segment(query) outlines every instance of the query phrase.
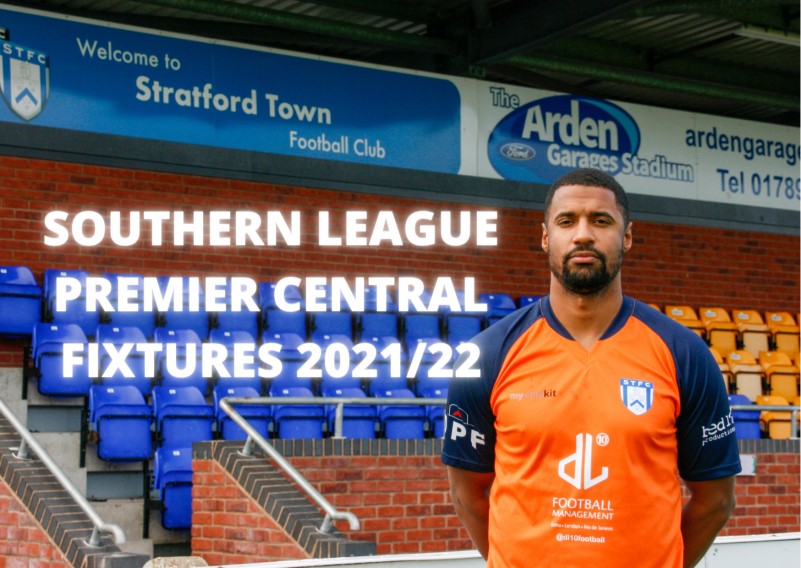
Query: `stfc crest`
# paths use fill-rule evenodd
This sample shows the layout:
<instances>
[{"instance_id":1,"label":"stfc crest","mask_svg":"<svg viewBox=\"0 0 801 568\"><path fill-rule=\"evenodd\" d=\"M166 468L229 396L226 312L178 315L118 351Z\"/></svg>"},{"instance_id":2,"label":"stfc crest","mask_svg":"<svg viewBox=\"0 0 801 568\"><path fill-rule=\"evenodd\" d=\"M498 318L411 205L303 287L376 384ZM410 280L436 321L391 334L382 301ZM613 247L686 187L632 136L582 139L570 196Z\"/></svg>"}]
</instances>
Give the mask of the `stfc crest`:
<instances>
[{"instance_id":1,"label":"stfc crest","mask_svg":"<svg viewBox=\"0 0 801 568\"><path fill-rule=\"evenodd\" d=\"M24 120L29 121L38 115L43 109L49 94L49 57L45 53L0 39L0 90L7 105L15 114Z\"/></svg>"},{"instance_id":2,"label":"stfc crest","mask_svg":"<svg viewBox=\"0 0 801 568\"><path fill-rule=\"evenodd\" d=\"M626 379L620 379L620 392L622 401L628 410L638 416L647 412L651 407L653 403L654 393L654 387L653 383L638 380Z\"/></svg>"}]
</instances>

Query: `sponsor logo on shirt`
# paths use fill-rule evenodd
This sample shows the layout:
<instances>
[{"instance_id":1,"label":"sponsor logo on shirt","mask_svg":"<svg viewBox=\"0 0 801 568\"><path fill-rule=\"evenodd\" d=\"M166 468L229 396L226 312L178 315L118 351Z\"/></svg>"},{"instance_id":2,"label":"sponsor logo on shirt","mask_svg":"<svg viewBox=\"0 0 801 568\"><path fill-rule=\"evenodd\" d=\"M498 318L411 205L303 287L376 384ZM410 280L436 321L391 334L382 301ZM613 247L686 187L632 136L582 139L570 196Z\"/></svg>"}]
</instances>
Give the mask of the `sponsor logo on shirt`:
<instances>
[{"instance_id":1,"label":"sponsor logo on shirt","mask_svg":"<svg viewBox=\"0 0 801 568\"><path fill-rule=\"evenodd\" d=\"M478 449L478 446L486 444L485 435L469 424L468 413L456 404L450 404L448 408L446 428L446 437L453 441L457 441L461 439L469 440L471 445L474 449Z\"/></svg>"},{"instance_id":2,"label":"sponsor logo on shirt","mask_svg":"<svg viewBox=\"0 0 801 568\"><path fill-rule=\"evenodd\" d=\"M734 420L730 410L728 414L707 426L702 426L702 446L714 441L722 439L735 433Z\"/></svg>"},{"instance_id":3,"label":"sponsor logo on shirt","mask_svg":"<svg viewBox=\"0 0 801 568\"><path fill-rule=\"evenodd\" d=\"M576 434L576 451L560 461L558 467L558 476L577 489L582 490L590 489L608 479L609 469L605 466L600 468L600 472L596 475L593 474L593 437L590 433ZM603 433L596 436L596 443L600 446L606 446L609 442L609 436Z\"/></svg>"},{"instance_id":4,"label":"sponsor logo on shirt","mask_svg":"<svg viewBox=\"0 0 801 568\"><path fill-rule=\"evenodd\" d=\"M515 401L519 401L533 399L540 399L555 398L557 395L557 389L546 389L533 392L509 393L509 399Z\"/></svg>"}]
</instances>

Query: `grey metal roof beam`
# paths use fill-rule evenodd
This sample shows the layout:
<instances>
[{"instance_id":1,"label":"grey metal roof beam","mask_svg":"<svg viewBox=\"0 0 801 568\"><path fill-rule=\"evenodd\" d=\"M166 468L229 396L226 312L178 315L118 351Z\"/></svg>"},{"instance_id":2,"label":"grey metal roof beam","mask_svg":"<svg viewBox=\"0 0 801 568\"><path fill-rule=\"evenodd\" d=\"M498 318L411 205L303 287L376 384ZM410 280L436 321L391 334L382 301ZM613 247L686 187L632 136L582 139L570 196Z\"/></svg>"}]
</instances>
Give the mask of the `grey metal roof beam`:
<instances>
[{"instance_id":1,"label":"grey metal roof beam","mask_svg":"<svg viewBox=\"0 0 801 568\"><path fill-rule=\"evenodd\" d=\"M448 40L433 37L397 32L349 23L313 17L246 5L208 0L140 0L141 2L184 11L204 14L246 22L262 24L303 32L366 43L387 49L427 52L446 55L457 55L459 50L456 44Z\"/></svg>"},{"instance_id":2,"label":"grey metal roof beam","mask_svg":"<svg viewBox=\"0 0 801 568\"><path fill-rule=\"evenodd\" d=\"M729 85L723 85L688 79L684 77L665 75L639 71L602 66L596 63L587 63L564 60L555 57L533 56L517 56L510 59L509 63L537 70L567 73L594 79L658 89L680 93L713 97L727 100L765 105L785 110L798 110L798 97L751 89L737 89Z\"/></svg>"},{"instance_id":3,"label":"grey metal roof beam","mask_svg":"<svg viewBox=\"0 0 801 568\"><path fill-rule=\"evenodd\" d=\"M584 0L564 0L560 2L558 10L553 9L553 2L546 0L519 0L504 4L492 13L493 27L475 32L475 55L471 63L475 65L490 65L546 45L559 39L571 36L595 24L614 17L619 14L630 13L633 9L650 4L655 0L595 0L591 2Z\"/></svg>"},{"instance_id":4,"label":"grey metal roof beam","mask_svg":"<svg viewBox=\"0 0 801 568\"><path fill-rule=\"evenodd\" d=\"M447 16L434 7L429 7L425 3L417 4L412 4L395 0L313 0L313 4L344 10L414 22L427 24L439 21Z\"/></svg>"}]
</instances>

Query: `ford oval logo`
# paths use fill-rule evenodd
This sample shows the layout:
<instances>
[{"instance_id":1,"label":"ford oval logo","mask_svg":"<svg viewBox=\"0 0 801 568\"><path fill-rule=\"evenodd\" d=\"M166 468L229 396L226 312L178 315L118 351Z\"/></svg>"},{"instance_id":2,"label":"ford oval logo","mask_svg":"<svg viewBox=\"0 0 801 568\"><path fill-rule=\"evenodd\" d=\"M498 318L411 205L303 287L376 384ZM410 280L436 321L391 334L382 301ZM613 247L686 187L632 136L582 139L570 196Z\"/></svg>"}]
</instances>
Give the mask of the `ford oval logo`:
<instances>
[{"instance_id":1,"label":"ford oval logo","mask_svg":"<svg viewBox=\"0 0 801 568\"><path fill-rule=\"evenodd\" d=\"M565 95L555 95L534 100L511 111L499 121L490 134L487 148L489 161L495 170L506 179L550 184L560 176L576 168L587 167L600 169L614 175L620 172L625 156L637 155L640 144L640 130L634 119L622 108L608 101Z\"/></svg>"},{"instance_id":2,"label":"ford oval logo","mask_svg":"<svg viewBox=\"0 0 801 568\"><path fill-rule=\"evenodd\" d=\"M502 155L511 160L515 160L519 161L532 159L536 154L535 150L531 147L525 144L517 143L506 143L499 149Z\"/></svg>"}]
</instances>

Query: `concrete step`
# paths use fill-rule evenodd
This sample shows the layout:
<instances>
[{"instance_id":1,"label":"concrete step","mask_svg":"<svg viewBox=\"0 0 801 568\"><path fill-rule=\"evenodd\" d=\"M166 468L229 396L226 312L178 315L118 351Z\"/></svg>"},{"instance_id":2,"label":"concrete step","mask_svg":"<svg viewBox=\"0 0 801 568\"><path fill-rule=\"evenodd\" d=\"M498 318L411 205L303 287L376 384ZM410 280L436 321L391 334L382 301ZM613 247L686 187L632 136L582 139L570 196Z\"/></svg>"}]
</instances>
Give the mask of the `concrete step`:
<instances>
[{"instance_id":1,"label":"concrete step","mask_svg":"<svg viewBox=\"0 0 801 568\"><path fill-rule=\"evenodd\" d=\"M22 369L18 367L2 367L0 370L0 398L7 404L22 400L21 396L22 382Z\"/></svg>"},{"instance_id":2,"label":"concrete step","mask_svg":"<svg viewBox=\"0 0 801 568\"><path fill-rule=\"evenodd\" d=\"M143 539L144 504L142 499L109 499L108 501L92 503L96 510L106 522L120 525L128 540ZM154 545L180 544L190 542L191 536L190 531L175 531L164 529L160 521L160 512L151 510L149 517L149 541Z\"/></svg>"},{"instance_id":3,"label":"concrete step","mask_svg":"<svg viewBox=\"0 0 801 568\"><path fill-rule=\"evenodd\" d=\"M123 544L118 546L122 552L145 555L151 559L153 558L154 544L151 539L130 539ZM126 532L126 537L128 536Z\"/></svg>"},{"instance_id":4,"label":"concrete step","mask_svg":"<svg viewBox=\"0 0 801 568\"><path fill-rule=\"evenodd\" d=\"M79 433L67 432L37 432L33 434L35 438L48 454L59 466L73 484L85 495L87 486L87 480L86 469L79 467L79 451L80 437Z\"/></svg>"},{"instance_id":5,"label":"concrete step","mask_svg":"<svg viewBox=\"0 0 801 568\"><path fill-rule=\"evenodd\" d=\"M37 406L78 406L80 407L84 405L84 397L54 397L43 395L38 392L36 379L33 377L28 377L27 399L30 405ZM19 391L21 394L22 369L19 369Z\"/></svg>"}]
</instances>

